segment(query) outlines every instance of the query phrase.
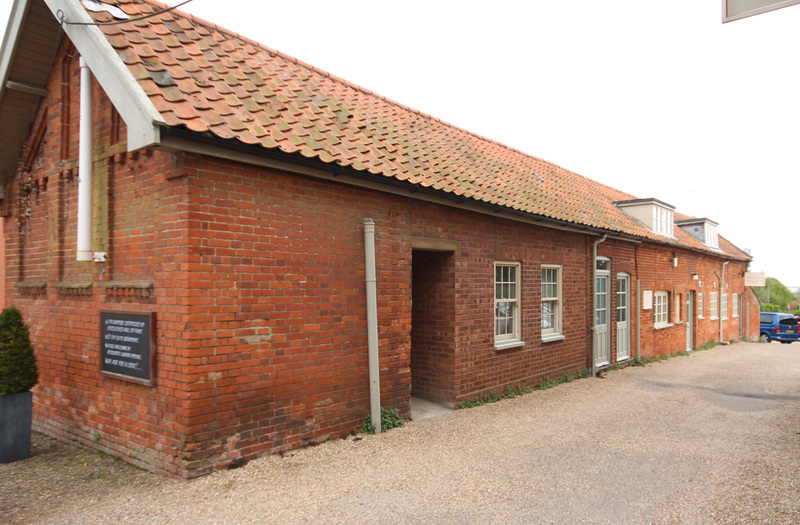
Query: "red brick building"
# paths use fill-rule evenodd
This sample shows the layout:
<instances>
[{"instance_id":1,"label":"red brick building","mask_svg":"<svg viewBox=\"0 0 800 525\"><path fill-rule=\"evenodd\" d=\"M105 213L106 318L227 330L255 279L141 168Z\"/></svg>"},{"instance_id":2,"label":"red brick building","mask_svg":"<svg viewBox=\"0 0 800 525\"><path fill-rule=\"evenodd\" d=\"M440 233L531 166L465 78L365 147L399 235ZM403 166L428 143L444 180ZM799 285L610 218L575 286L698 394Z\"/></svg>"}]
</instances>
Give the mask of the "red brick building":
<instances>
[{"instance_id":1,"label":"red brick building","mask_svg":"<svg viewBox=\"0 0 800 525\"><path fill-rule=\"evenodd\" d=\"M42 374L34 399L36 430L98 448L144 468L174 476L195 477L245 460L354 432L378 402L408 415L412 395L451 405L485 393L634 359L697 348L708 342L757 337L759 301L743 283L750 257L718 235L713 221L674 214L674 207L655 199L641 199L425 115L206 22L146 0L109 1L93 12L76 0L26 0L15 3L0 63L3 79L0 102L7 303L20 307L29 323ZM368 306L374 285L375 309ZM56 15L63 12L63 35Z\"/></svg>"}]
</instances>

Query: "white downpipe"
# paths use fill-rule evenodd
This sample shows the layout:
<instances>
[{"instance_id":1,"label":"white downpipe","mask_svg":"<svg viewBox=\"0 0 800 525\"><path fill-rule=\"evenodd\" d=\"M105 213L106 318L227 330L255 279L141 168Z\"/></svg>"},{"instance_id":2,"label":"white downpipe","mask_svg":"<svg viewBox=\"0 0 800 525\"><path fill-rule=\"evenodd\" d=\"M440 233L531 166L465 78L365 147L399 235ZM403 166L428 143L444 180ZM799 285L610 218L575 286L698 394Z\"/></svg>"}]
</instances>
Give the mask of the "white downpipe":
<instances>
[{"instance_id":1,"label":"white downpipe","mask_svg":"<svg viewBox=\"0 0 800 525\"><path fill-rule=\"evenodd\" d=\"M591 302L592 306L592 324L591 329L592 335L592 339L591 343L592 347L592 364L591 368L593 377L597 376L596 355L596 331L597 321L596 317L597 313L596 311L597 289L597 245L606 241L608 235L604 233L603 237L593 242L592 261L592 265L593 287L592 285L593 294Z\"/></svg>"},{"instance_id":2,"label":"white downpipe","mask_svg":"<svg viewBox=\"0 0 800 525\"><path fill-rule=\"evenodd\" d=\"M364 222L366 273L368 346L370 391L370 415L376 434L381 434L380 393L380 378L378 338L378 325L376 279L375 248L375 228L374 221L368 217Z\"/></svg>"},{"instance_id":3,"label":"white downpipe","mask_svg":"<svg viewBox=\"0 0 800 525\"><path fill-rule=\"evenodd\" d=\"M80 123L78 179L79 183L78 193L77 232L77 261L91 261L93 258L91 232L92 224L92 149L93 145L92 128L93 123L92 110L91 82L92 74L83 57L80 57Z\"/></svg>"}]
</instances>

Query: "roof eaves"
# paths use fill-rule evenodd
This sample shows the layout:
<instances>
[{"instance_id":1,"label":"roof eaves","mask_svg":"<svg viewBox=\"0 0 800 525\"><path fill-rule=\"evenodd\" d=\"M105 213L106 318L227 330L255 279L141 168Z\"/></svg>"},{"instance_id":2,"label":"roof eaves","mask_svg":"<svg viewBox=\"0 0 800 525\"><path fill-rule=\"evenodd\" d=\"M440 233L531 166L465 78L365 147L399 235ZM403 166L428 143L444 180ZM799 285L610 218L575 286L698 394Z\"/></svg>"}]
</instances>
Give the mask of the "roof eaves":
<instances>
[{"instance_id":1,"label":"roof eaves","mask_svg":"<svg viewBox=\"0 0 800 525\"><path fill-rule=\"evenodd\" d=\"M259 159L267 159L277 161L286 166L291 165L310 169L319 172L326 172L335 179L342 180L345 176L352 180L368 182L372 187L384 187L391 193L402 194L413 199L426 200L425 196L433 198L439 202L447 202L451 206L492 215L503 214L507 219L535 224L545 227L598 236L606 233L635 242L635 237L624 232L569 221L516 209L496 202L485 201L406 181L382 174L374 174L333 163L326 163L316 158L307 158L299 153L288 153L278 149L268 149L218 137L210 133L200 134L183 128L173 127L164 127L162 146L171 149L215 156L215 152L227 151L238 152L241 156L227 156L221 157L231 160L259 164ZM297 173L309 175L307 171Z\"/></svg>"},{"instance_id":2,"label":"roof eaves","mask_svg":"<svg viewBox=\"0 0 800 525\"><path fill-rule=\"evenodd\" d=\"M635 199L620 201L611 202L618 207L622 207L638 205L645 204L656 204L674 211L675 210L675 206L655 198L647 198L643 199Z\"/></svg>"},{"instance_id":3,"label":"roof eaves","mask_svg":"<svg viewBox=\"0 0 800 525\"><path fill-rule=\"evenodd\" d=\"M714 226L719 226L719 223L707 218L693 218L689 219L676 220L675 225L682 226L691 225L703 223L708 223Z\"/></svg>"},{"instance_id":4,"label":"roof eaves","mask_svg":"<svg viewBox=\"0 0 800 525\"><path fill-rule=\"evenodd\" d=\"M29 0L15 0L11 10L6 33L0 48L0 94L5 87L10 73L11 66L16 49L20 33L27 9Z\"/></svg>"},{"instance_id":5,"label":"roof eaves","mask_svg":"<svg viewBox=\"0 0 800 525\"><path fill-rule=\"evenodd\" d=\"M698 246L693 246L673 237L671 241L665 237L658 239L647 237L639 237L642 241L671 247L677 249L682 249L706 255L737 261L751 261L752 257L747 256L743 257L726 251L721 248L711 248L698 241Z\"/></svg>"},{"instance_id":6,"label":"roof eaves","mask_svg":"<svg viewBox=\"0 0 800 525\"><path fill-rule=\"evenodd\" d=\"M158 144L160 140L160 126L166 125L164 119L137 82L128 68L121 60L105 36L94 23L78 0L44 0L53 14L63 13L64 21L63 28L116 108L127 125L128 131L127 143L129 152Z\"/></svg>"}]
</instances>

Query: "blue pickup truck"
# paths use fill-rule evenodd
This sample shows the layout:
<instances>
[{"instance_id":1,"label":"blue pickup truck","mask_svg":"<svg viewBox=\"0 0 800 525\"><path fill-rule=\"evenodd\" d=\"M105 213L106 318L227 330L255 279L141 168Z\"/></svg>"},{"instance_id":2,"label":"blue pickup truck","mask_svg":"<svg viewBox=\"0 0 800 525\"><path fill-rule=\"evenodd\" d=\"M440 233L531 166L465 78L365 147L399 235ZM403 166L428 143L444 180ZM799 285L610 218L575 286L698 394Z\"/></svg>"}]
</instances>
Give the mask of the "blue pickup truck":
<instances>
[{"instance_id":1,"label":"blue pickup truck","mask_svg":"<svg viewBox=\"0 0 800 525\"><path fill-rule=\"evenodd\" d=\"M766 312L760 312L760 336L768 342L775 340L783 343L789 343L800 340L800 334L798 331L798 319L794 314Z\"/></svg>"}]
</instances>

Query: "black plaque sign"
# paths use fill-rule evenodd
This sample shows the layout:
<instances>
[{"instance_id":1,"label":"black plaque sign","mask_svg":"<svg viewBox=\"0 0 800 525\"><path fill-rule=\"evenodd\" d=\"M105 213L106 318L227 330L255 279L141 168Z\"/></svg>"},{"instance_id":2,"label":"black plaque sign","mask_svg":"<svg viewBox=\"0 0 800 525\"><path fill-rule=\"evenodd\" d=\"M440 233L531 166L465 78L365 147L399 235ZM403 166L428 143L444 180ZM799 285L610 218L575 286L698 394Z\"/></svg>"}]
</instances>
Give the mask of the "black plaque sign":
<instances>
[{"instance_id":1,"label":"black plaque sign","mask_svg":"<svg viewBox=\"0 0 800 525\"><path fill-rule=\"evenodd\" d=\"M155 385L155 346L154 342L155 326L155 313L109 311L102 311L100 331L101 341L101 372L105 375L150 386Z\"/></svg>"}]
</instances>

